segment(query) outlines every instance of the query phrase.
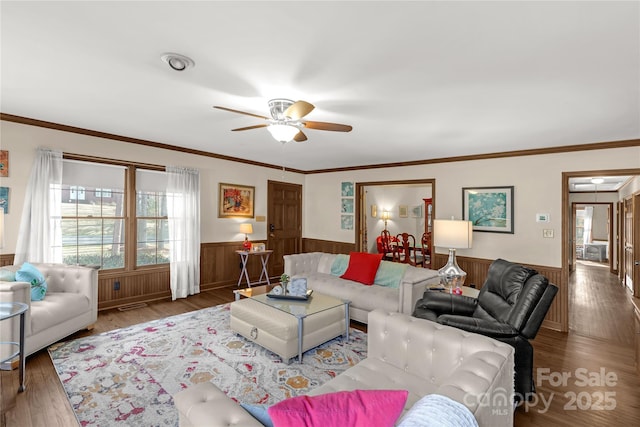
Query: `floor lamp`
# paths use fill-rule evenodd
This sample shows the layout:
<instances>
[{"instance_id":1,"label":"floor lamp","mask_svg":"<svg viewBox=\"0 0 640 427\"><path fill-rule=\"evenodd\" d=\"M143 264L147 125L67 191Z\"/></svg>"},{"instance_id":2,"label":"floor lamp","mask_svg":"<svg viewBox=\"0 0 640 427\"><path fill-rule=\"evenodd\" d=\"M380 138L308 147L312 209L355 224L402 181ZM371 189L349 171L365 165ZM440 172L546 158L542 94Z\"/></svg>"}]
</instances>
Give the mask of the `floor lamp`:
<instances>
[{"instance_id":1,"label":"floor lamp","mask_svg":"<svg viewBox=\"0 0 640 427\"><path fill-rule=\"evenodd\" d=\"M466 249L472 247L472 223L469 221L458 220L450 219L452 220L434 219L434 246L449 249L449 257L446 265L438 270L442 284L446 287L453 289L455 287L463 286L467 273L458 266L456 259L456 249Z\"/></svg>"}]
</instances>

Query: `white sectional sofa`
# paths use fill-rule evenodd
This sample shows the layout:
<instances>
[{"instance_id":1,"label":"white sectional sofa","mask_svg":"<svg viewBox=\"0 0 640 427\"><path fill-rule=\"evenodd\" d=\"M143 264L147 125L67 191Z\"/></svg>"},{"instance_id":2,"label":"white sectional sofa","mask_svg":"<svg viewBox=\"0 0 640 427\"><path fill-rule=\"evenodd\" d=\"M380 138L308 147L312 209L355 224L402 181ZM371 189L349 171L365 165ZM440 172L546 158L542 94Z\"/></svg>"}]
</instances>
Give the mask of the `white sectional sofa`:
<instances>
[{"instance_id":1,"label":"white sectional sofa","mask_svg":"<svg viewBox=\"0 0 640 427\"><path fill-rule=\"evenodd\" d=\"M98 290L98 271L94 268L71 265L56 264L32 263L44 276L48 286L46 295L42 301L31 301L31 284L26 282L6 281L0 281L0 302L23 302L29 306L25 319L25 354L29 355L58 341L82 329L86 329L97 321ZM18 321L16 317L14 322L2 322L2 337L13 337L12 341L18 341ZM20 266L6 266L3 270L17 271Z\"/></svg>"},{"instance_id":2,"label":"white sectional sofa","mask_svg":"<svg viewBox=\"0 0 640 427\"><path fill-rule=\"evenodd\" d=\"M350 318L366 324L368 313L374 309L411 314L417 300L421 298L427 286L437 285L439 282L438 271L385 261L381 261L375 283L370 286L360 283L340 278L338 274L345 271L338 264L345 268L347 260L338 258L349 256L316 252L288 255L284 255L284 272L292 278L297 277L306 277L308 288L338 298L351 301L350 308ZM378 285L378 276L385 276L387 286ZM389 270L391 274L384 275Z\"/></svg>"},{"instance_id":3,"label":"white sectional sofa","mask_svg":"<svg viewBox=\"0 0 640 427\"><path fill-rule=\"evenodd\" d=\"M505 427L513 425L514 351L512 347L491 338L400 313L375 310L368 314L368 354L366 359L311 392L313 396L339 391L362 390L408 390L408 396L403 412L396 425L408 417L407 413L422 397L432 394L440 395L462 404L468 409L481 427ZM201 426L262 426L252 416L209 381L191 387L176 394L173 399L179 412L180 427ZM425 417L433 417L435 413L426 413Z\"/></svg>"}]
</instances>

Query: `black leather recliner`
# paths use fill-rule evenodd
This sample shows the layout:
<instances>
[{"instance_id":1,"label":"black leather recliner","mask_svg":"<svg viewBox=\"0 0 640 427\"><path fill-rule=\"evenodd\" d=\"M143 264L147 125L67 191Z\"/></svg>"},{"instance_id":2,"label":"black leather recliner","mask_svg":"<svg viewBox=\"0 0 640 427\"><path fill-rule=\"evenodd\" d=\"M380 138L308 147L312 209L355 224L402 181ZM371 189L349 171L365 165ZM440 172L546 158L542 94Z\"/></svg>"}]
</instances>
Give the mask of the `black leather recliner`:
<instances>
[{"instance_id":1,"label":"black leather recliner","mask_svg":"<svg viewBox=\"0 0 640 427\"><path fill-rule=\"evenodd\" d=\"M421 299L417 301L413 316L423 318L471 332L489 336L513 346L515 350L515 400L529 400L535 392L535 386L533 378L533 348L529 341L535 337L558 289L555 285L549 283L547 279L530 268L497 258L490 266L487 278L477 298L461 296L438 292L426 291Z\"/></svg>"}]
</instances>

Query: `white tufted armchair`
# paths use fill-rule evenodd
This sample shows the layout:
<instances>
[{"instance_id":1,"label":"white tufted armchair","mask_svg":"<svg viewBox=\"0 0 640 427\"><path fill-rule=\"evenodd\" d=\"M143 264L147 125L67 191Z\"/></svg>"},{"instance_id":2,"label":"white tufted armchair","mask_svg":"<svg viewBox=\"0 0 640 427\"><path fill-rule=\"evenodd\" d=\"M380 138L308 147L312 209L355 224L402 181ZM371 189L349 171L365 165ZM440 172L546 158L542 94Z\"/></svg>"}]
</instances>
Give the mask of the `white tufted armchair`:
<instances>
[{"instance_id":1,"label":"white tufted armchair","mask_svg":"<svg viewBox=\"0 0 640 427\"><path fill-rule=\"evenodd\" d=\"M73 265L32 263L44 276L48 286L45 298L41 301L31 301L30 294L30 284L26 282L8 282L0 281L0 302L23 302L30 306L25 319L25 354L29 355L58 341L79 330L91 328L97 320L98 288L98 271L93 268ZM17 341L18 335L18 320L12 323L1 322L3 340L10 336L12 341ZM17 271L20 266L10 266L2 268Z\"/></svg>"}]
</instances>

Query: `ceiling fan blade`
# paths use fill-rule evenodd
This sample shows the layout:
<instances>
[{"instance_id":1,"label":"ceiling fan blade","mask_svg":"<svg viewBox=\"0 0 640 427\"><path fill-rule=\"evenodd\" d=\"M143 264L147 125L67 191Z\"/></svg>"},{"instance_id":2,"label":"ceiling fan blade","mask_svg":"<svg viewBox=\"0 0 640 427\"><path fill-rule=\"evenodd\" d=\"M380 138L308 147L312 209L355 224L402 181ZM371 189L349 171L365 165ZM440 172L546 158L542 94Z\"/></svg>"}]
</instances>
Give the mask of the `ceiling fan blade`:
<instances>
[{"instance_id":1,"label":"ceiling fan blade","mask_svg":"<svg viewBox=\"0 0 640 427\"><path fill-rule=\"evenodd\" d=\"M303 142L307 140L307 138L305 134L301 131L300 131L295 135L294 140L294 141L299 142Z\"/></svg>"},{"instance_id":2,"label":"ceiling fan blade","mask_svg":"<svg viewBox=\"0 0 640 427\"><path fill-rule=\"evenodd\" d=\"M222 110L236 113L250 116L267 120L269 120L269 118L265 116L260 115L242 111L220 106L215 106L212 108L220 109Z\"/></svg>"},{"instance_id":3,"label":"ceiling fan blade","mask_svg":"<svg viewBox=\"0 0 640 427\"><path fill-rule=\"evenodd\" d=\"M245 127L240 128L232 129L232 131L241 131L254 129L266 127L269 125L267 124L258 124L260 125L256 125Z\"/></svg>"},{"instance_id":4,"label":"ceiling fan blade","mask_svg":"<svg viewBox=\"0 0 640 427\"><path fill-rule=\"evenodd\" d=\"M352 126L348 125L332 123L311 121L306 121L302 124L307 128L319 130L333 131L344 132L349 132L352 130Z\"/></svg>"},{"instance_id":5,"label":"ceiling fan blade","mask_svg":"<svg viewBox=\"0 0 640 427\"><path fill-rule=\"evenodd\" d=\"M284 115L286 117L288 117L293 120L298 120L310 113L315 107L311 104L305 101L299 100L294 103L285 110Z\"/></svg>"}]
</instances>

